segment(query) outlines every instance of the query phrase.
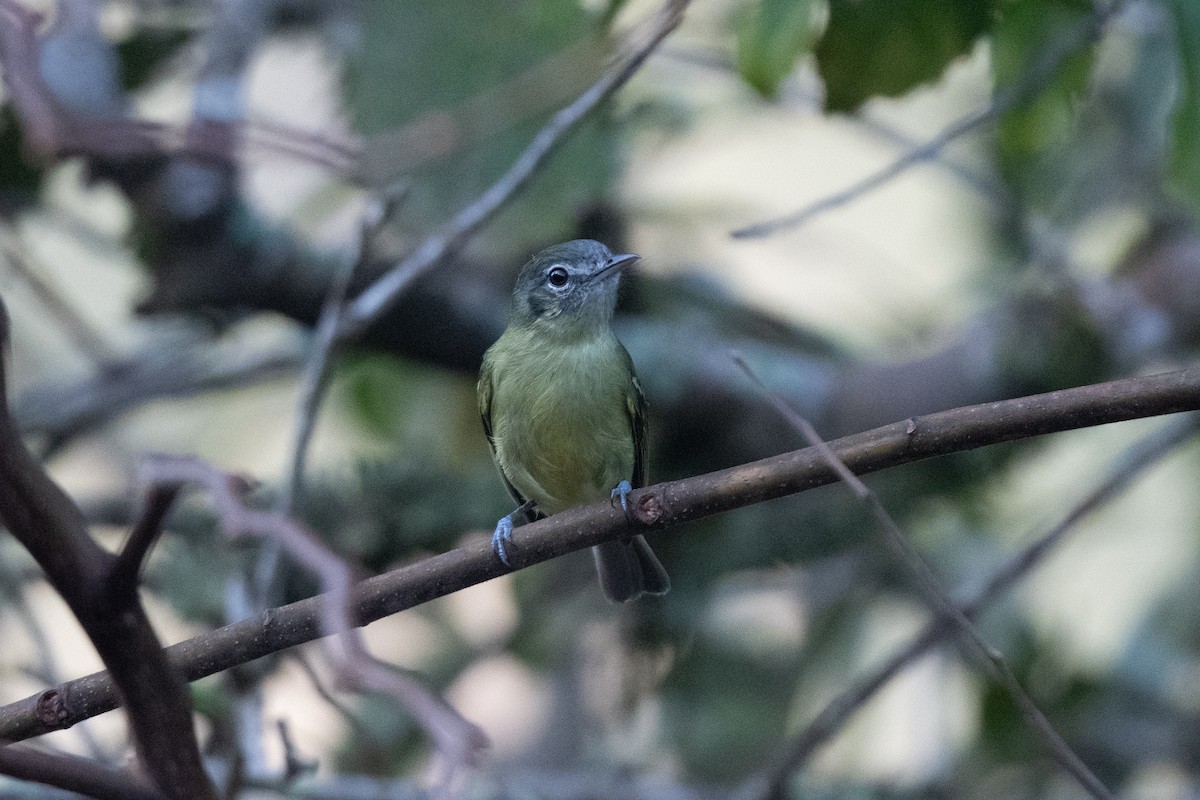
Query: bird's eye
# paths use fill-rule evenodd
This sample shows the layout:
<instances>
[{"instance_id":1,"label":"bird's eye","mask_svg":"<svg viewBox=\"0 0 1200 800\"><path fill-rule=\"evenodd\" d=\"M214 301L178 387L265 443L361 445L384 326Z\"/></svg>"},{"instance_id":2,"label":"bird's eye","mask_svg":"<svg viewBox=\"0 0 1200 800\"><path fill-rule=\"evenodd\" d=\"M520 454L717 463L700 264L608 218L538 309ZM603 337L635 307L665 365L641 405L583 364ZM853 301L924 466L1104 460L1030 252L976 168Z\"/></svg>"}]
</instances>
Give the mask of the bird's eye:
<instances>
[{"instance_id":1,"label":"bird's eye","mask_svg":"<svg viewBox=\"0 0 1200 800\"><path fill-rule=\"evenodd\" d=\"M558 288L565 286L568 283L569 277L567 270L560 266L551 269L548 274L548 280L551 286Z\"/></svg>"}]
</instances>

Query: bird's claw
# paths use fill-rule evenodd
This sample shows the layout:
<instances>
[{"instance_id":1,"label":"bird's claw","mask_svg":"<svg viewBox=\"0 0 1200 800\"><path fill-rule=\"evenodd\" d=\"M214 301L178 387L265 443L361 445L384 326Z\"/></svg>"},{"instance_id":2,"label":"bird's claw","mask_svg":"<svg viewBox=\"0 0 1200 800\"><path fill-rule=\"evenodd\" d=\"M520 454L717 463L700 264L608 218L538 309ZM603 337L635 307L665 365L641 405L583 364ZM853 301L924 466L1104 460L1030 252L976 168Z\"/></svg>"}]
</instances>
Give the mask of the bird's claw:
<instances>
[{"instance_id":1,"label":"bird's claw","mask_svg":"<svg viewBox=\"0 0 1200 800\"><path fill-rule=\"evenodd\" d=\"M610 500L614 505L618 501L627 518L630 512L628 502L628 498L632 491L632 486L628 480L621 480L611 492Z\"/></svg>"},{"instance_id":2,"label":"bird's claw","mask_svg":"<svg viewBox=\"0 0 1200 800\"><path fill-rule=\"evenodd\" d=\"M501 562L507 567L511 567L507 554L506 544L512 544L513 523L511 518L506 516L501 518L497 523L491 539L491 545L493 550Z\"/></svg>"}]
</instances>

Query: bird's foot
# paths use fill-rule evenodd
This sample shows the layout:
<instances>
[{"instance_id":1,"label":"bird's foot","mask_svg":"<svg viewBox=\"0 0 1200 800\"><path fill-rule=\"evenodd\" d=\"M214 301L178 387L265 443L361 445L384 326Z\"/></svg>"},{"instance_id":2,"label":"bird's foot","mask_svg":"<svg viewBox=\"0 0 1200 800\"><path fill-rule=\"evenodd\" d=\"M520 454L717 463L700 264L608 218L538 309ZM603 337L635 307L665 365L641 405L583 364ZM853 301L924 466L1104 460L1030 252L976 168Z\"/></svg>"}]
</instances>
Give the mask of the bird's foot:
<instances>
[{"instance_id":1,"label":"bird's foot","mask_svg":"<svg viewBox=\"0 0 1200 800\"><path fill-rule=\"evenodd\" d=\"M530 515L535 507L534 500L527 500L507 515L499 519L494 530L491 541L492 549L503 564L508 567L512 567L508 557L507 546L513 544L513 530L516 519L523 515Z\"/></svg>"},{"instance_id":2,"label":"bird's foot","mask_svg":"<svg viewBox=\"0 0 1200 800\"><path fill-rule=\"evenodd\" d=\"M501 562L506 566L511 567L505 546L512 543L513 523L511 516L506 516L499 519L497 523L491 539L491 545L493 550Z\"/></svg>"},{"instance_id":3,"label":"bird's foot","mask_svg":"<svg viewBox=\"0 0 1200 800\"><path fill-rule=\"evenodd\" d=\"M621 480L611 492L610 502L615 506L618 501L627 518L630 516L630 512L628 498L632 491L632 486L628 480Z\"/></svg>"}]
</instances>

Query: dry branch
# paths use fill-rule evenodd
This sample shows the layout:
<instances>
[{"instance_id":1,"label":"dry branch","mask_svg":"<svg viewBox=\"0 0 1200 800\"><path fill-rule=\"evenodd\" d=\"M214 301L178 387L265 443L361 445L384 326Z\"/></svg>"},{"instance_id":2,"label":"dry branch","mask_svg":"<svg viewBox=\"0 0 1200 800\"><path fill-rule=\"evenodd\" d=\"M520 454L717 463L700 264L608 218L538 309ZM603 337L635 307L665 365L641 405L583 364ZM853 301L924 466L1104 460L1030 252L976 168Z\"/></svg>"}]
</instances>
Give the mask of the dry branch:
<instances>
[{"instance_id":1,"label":"dry branch","mask_svg":"<svg viewBox=\"0 0 1200 800\"><path fill-rule=\"evenodd\" d=\"M736 800L767 800L781 795L789 777L813 756L816 751L830 740L862 706L905 669L953 633L954 627L946 617L937 617L904 647L835 697L795 736L783 745L761 770L748 778L732 797ZM1118 497L1149 468L1197 433L1197 419L1192 415L1137 443L1121 456L1111 474L1077 504L1056 524L1021 550L995 572L978 592L960 605L963 615L973 619L988 606L1006 594L1019 581L1046 558L1082 519L1109 501Z\"/></svg>"},{"instance_id":2,"label":"dry branch","mask_svg":"<svg viewBox=\"0 0 1200 800\"><path fill-rule=\"evenodd\" d=\"M90 536L85 519L73 501L54 483L26 448L8 410L3 391L5 380L3 361L0 356L0 521L34 558L82 626L113 677L112 693L122 696L144 768L166 797L215 800L215 791L202 765L192 726L190 698L185 681L166 656L136 595L127 583L116 586L113 573L128 573L121 560L100 547ZM7 349L8 327L6 311L0 303L0 352Z\"/></svg>"},{"instance_id":3,"label":"dry branch","mask_svg":"<svg viewBox=\"0 0 1200 800\"><path fill-rule=\"evenodd\" d=\"M1024 688L1000 652L990 645L976 626L943 588L932 567L911 542L908 535L893 518L877 495L839 459L837 455L806 418L802 416L769 390L740 357L735 357L736 362L766 396L771 403L821 456L828 466L859 500L868 506L893 553L914 579L920 594L937 618L945 620L955 629L966 648L1007 692L1019 708L1029 727L1041 738L1053 757L1096 800L1116 800L1115 795L1106 787L1056 729Z\"/></svg>"},{"instance_id":4,"label":"dry branch","mask_svg":"<svg viewBox=\"0 0 1200 800\"><path fill-rule=\"evenodd\" d=\"M1029 437L1152 416L1200 409L1200 366L1175 372L1120 380L925 415L829 442L839 459L859 475L942 455ZM633 492L635 523L607 503L579 507L522 527L516 533L511 560L518 569L628 534L637 525L658 529L831 483L837 478L815 448L806 448L696 477L654 485ZM191 681L321 637L320 614L326 598L317 596L283 606L167 648L171 661ZM509 571L496 559L484 535L466 545L358 583L352 593L357 625L365 624L496 577ZM116 707L119 701L107 674L96 673L0 708L0 739L21 740L66 727Z\"/></svg>"}]
</instances>

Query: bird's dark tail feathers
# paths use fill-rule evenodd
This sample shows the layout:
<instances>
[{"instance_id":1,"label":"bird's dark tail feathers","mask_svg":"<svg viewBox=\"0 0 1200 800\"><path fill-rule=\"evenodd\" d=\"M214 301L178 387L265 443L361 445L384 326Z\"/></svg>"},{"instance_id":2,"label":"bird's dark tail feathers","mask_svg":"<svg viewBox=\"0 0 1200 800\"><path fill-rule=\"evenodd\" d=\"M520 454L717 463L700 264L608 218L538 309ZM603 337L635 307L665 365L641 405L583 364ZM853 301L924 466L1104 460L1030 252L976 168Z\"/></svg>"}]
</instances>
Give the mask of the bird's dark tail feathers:
<instances>
[{"instance_id":1,"label":"bird's dark tail feathers","mask_svg":"<svg viewBox=\"0 0 1200 800\"><path fill-rule=\"evenodd\" d=\"M643 537L638 535L628 539L607 542L596 546L592 550L602 589L607 598L614 602L625 602L633 600L644 594L661 595L670 589L670 580L665 570Z\"/></svg>"}]
</instances>

